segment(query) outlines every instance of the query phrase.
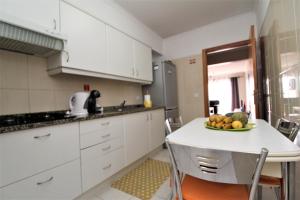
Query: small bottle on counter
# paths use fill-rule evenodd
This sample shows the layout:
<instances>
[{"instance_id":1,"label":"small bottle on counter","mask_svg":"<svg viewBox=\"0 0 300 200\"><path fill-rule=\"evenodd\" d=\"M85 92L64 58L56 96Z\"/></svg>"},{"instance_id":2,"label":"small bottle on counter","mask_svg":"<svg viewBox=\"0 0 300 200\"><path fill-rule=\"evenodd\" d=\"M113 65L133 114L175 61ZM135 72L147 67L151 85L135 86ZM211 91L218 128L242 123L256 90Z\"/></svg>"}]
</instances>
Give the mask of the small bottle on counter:
<instances>
[{"instance_id":1,"label":"small bottle on counter","mask_svg":"<svg viewBox=\"0 0 300 200\"><path fill-rule=\"evenodd\" d=\"M152 103L151 99L150 94L146 94L145 96L144 94L144 107L147 108L151 108L152 107Z\"/></svg>"}]
</instances>

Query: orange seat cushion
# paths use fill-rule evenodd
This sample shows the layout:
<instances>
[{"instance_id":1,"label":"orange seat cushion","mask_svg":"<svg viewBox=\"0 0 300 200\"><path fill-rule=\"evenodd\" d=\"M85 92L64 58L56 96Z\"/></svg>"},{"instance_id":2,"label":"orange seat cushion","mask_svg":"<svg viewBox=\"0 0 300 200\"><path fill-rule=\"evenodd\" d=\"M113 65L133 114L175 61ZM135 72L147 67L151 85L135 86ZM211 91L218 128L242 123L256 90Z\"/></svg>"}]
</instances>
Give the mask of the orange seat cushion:
<instances>
[{"instance_id":1,"label":"orange seat cushion","mask_svg":"<svg viewBox=\"0 0 300 200\"><path fill-rule=\"evenodd\" d=\"M249 198L249 192L247 186L245 185L229 184L212 182L200 179L187 175L186 175L183 181L182 185L182 189L183 199L186 200L248 200Z\"/></svg>"},{"instance_id":2,"label":"orange seat cushion","mask_svg":"<svg viewBox=\"0 0 300 200\"><path fill-rule=\"evenodd\" d=\"M280 178L267 176L261 175L260 178L259 183L261 184L273 186L281 186L283 182L283 179Z\"/></svg>"}]
</instances>

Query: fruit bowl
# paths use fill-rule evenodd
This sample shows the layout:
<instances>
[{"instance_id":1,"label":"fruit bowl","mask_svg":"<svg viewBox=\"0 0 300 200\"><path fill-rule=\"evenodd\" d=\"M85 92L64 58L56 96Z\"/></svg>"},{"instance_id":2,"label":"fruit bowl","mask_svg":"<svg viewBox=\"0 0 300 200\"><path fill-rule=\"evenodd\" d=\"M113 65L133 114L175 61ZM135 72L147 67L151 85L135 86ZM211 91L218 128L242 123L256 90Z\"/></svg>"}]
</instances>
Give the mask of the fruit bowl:
<instances>
[{"instance_id":1,"label":"fruit bowl","mask_svg":"<svg viewBox=\"0 0 300 200\"><path fill-rule=\"evenodd\" d=\"M221 115L217 114L213 115L210 116L208 121L206 122L205 123L205 127L211 129L215 130L230 131L246 131L252 129L254 126L254 124L252 124L248 123L248 118L247 114L242 112L237 112L239 113L235 113L229 116L225 115Z\"/></svg>"},{"instance_id":2,"label":"fruit bowl","mask_svg":"<svg viewBox=\"0 0 300 200\"><path fill-rule=\"evenodd\" d=\"M237 129L230 128L232 129L226 129L218 128L210 126L207 125L208 122L205 122L204 124L206 128L214 130L225 131L247 131L253 129L255 126L256 125L252 123L248 123L245 127L241 128L235 128Z\"/></svg>"}]
</instances>

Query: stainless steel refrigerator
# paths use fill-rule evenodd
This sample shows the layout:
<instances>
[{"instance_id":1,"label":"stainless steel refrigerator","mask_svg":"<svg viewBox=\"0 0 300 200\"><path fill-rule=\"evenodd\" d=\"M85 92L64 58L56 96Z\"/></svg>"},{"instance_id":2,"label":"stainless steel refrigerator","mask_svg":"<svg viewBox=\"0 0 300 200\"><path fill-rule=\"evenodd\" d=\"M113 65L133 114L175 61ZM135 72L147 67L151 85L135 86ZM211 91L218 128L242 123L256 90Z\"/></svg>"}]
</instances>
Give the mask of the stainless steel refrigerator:
<instances>
[{"instance_id":1,"label":"stainless steel refrigerator","mask_svg":"<svg viewBox=\"0 0 300 200\"><path fill-rule=\"evenodd\" d=\"M166 118L172 117L173 118L177 118L179 115L178 106L177 85L177 81L176 66L170 61L158 61L153 63L153 83L150 85L143 86L143 90L144 94L148 92L151 96L151 98L153 105L165 106L166 112L165 110L165 114Z\"/></svg>"}]
</instances>

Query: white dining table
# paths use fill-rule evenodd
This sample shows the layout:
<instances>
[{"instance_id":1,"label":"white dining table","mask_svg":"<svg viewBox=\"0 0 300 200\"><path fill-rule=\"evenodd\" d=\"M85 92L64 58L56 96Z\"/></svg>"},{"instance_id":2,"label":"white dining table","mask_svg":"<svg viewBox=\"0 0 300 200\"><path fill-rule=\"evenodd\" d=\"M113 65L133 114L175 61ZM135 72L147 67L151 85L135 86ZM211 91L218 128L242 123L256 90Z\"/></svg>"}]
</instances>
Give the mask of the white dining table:
<instances>
[{"instance_id":1,"label":"white dining table","mask_svg":"<svg viewBox=\"0 0 300 200\"><path fill-rule=\"evenodd\" d=\"M295 200L295 162L300 160L300 148L284 136L264 120L257 120L251 121L256 125L253 129L246 131L228 131L214 130L206 128L204 123L209 119L206 118L197 118L167 136L168 141L171 143L198 148L202 148L248 153L260 153L262 148L267 148L269 151L267 162L279 162L284 163L284 172L283 177L287 184L285 189L286 193L286 199L291 200Z\"/></svg>"}]
</instances>

